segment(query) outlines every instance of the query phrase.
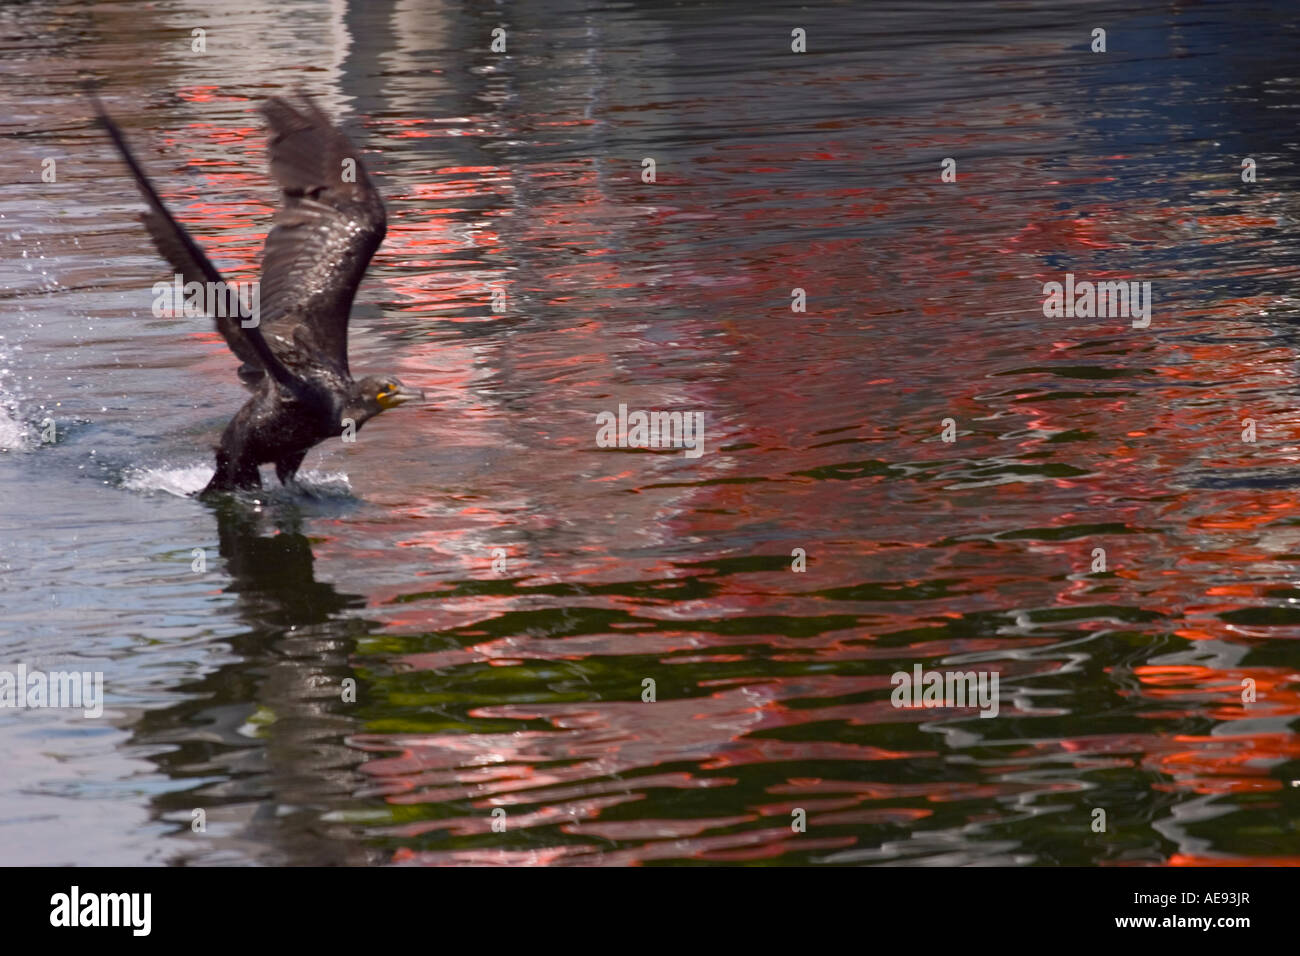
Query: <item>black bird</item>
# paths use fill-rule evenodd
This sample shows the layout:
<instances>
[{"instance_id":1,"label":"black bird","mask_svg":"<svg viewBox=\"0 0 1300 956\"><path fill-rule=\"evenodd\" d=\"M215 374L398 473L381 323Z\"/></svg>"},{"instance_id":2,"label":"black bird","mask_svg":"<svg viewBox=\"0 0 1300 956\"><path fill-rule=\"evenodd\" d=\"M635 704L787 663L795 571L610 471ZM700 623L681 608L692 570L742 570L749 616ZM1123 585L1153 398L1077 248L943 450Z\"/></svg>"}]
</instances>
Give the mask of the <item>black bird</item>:
<instances>
[{"instance_id":1,"label":"black bird","mask_svg":"<svg viewBox=\"0 0 1300 956\"><path fill-rule=\"evenodd\" d=\"M424 395L390 375L351 378L347 357L347 328L354 294L386 231L386 210L354 147L301 90L295 103L273 96L261 107L270 127L270 171L284 198L265 243L260 284L260 308L255 313L244 302L213 319L230 349L242 362L238 377L254 394L227 426L216 449L216 473L201 494L261 488L259 465L274 462L281 483L291 483L307 451L318 443L344 433L350 423L355 430L383 410ZM118 127L91 93L98 118L120 152L150 208L141 216L159 252L188 283L225 283L221 275L182 225L171 215L128 147Z\"/></svg>"}]
</instances>

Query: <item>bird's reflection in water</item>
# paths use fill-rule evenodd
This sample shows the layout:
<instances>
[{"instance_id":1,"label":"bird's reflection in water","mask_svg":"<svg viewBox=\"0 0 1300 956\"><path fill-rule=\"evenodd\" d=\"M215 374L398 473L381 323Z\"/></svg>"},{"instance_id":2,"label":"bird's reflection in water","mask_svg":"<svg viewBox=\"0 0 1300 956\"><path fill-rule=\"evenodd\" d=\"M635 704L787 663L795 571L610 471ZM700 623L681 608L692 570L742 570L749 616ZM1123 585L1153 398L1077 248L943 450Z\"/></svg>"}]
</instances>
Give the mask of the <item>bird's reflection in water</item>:
<instances>
[{"instance_id":1,"label":"bird's reflection in water","mask_svg":"<svg viewBox=\"0 0 1300 956\"><path fill-rule=\"evenodd\" d=\"M154 814L177 827L168 862L234 862L238 851L268 863L321 865L370 862L369 854L333 829L342 825L321 818L331 810L348 805L357 786L358 753L344 744L344 736L356 731L355 703L344 700L343 681L356 676L348 662L358 636L367 632L367 622L340 612L363 605L363 599L315 579L311 543L299 530L301 514L290 504L273 515L252 511L245 502L221 501L211 506L218 524L220 554L229 582L223 591L239 595L235 613L249 626L244 633L220 642L232 652L206 675L179 686L191 699L161 710L145 711L137 722L133 742L158 752L151 758L171 779L193 783L155 796ZM194 810L205 811L206 833L194 832Z\"/></svg>"}]
</instances>

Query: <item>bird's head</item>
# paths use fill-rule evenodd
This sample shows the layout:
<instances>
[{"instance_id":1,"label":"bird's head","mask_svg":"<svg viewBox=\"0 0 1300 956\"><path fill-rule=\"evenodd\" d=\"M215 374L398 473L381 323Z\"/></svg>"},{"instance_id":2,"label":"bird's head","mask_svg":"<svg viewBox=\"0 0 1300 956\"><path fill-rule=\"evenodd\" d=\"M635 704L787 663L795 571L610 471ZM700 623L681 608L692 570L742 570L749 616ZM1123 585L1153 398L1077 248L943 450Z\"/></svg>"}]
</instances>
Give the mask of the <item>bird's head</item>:
<instances>
[{"instance_id":1,"label":"bird's head","mask_svg":"<svg viewBox=\"0 0 1300 956\"><path fill-rule=\"evenodd\" d=\"M358 427L366 421L385 410L415 399L424 398L424 391L406 386L397 377L390 375L366 376L352 385L348 400L341 417L352 420Z\"/></svg>"}]
</instances>

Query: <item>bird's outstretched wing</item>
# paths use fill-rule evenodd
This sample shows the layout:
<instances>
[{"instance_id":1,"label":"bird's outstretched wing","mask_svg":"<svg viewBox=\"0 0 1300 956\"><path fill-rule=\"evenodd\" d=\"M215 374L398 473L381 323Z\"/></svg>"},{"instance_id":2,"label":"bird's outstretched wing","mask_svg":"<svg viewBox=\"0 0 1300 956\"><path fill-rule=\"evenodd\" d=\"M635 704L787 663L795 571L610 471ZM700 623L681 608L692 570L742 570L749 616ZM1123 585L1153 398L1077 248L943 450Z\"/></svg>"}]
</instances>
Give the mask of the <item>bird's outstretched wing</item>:
<instances>
[{"instance_id":1,"label":"bird's outstretched wing","mask_svg":"<svg viewBox=\"0 0 1300 956\"><path fill-rule=\"evenodd\" d=\"M326 363L347 374L347 328L354 295L373 255L386 234L385 206L364 168L358 151L301 90L293 103L281 97L272 97L261 107L272 129L269 147L271 176L281 189L283 200L265 245L260 293L262 326L277 351L289 365Z\"/></svg>"},{"instance_id":2,"label":"bird's outstretched wing","mask_svg":"<svg viewBox=\"0 0 1300 956\"><path fill-rule=\"evenodd\" d=\"M94 92L87 90L99 122L108 133L124 160L149 207L142 218L159 252L187 282L224 283L223 277L183 226L172 216L126 143L120 129L108 115ZM242 323L251 316L235 315L213 316L217 328L232 352L259 376L266 370L274 379L295 392L302 392L302 383L272 352L257 326L244 327Z\"/></svg>"}]
</instances>

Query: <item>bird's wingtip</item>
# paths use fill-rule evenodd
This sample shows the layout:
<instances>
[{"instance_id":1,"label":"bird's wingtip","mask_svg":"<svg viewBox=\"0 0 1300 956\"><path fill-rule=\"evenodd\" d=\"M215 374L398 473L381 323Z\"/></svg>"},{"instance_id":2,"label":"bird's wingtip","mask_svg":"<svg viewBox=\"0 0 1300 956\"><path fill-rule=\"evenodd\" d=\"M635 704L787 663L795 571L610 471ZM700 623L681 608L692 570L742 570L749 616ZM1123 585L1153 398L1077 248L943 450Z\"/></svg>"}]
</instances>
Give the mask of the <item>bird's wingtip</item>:
<instances>
[{"instance_id":1,"label":"bird's wingtip","mask_svg":"<svg viewBox=\"0 0 1300 956\"><path fill-rule=\"evenodd\" d=\"M112 122L99 95L100 85L98 81L91 79L85 79L80 84L83 92L90 103L95 115L95 119L102 125L106 125Z\"/></svg>"}]
</instances>

